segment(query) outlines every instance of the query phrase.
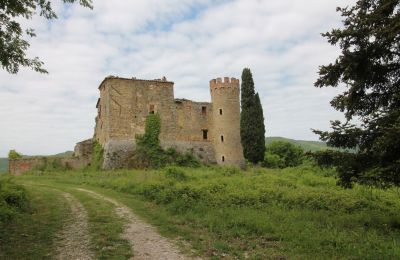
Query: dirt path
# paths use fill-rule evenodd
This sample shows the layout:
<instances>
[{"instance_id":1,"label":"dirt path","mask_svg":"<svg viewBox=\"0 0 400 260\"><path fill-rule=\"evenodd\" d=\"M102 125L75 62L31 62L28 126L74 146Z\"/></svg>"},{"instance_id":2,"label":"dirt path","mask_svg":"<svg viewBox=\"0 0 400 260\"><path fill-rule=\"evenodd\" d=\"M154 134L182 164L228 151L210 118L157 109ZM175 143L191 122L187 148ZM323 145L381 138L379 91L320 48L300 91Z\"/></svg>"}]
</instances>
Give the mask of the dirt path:
<instances>
[{"instance_id":1,"label":"dirt path","mask_svg":"<svg viewBox=\"0 0 400 260\"><path fill-rule=\"evenodd\" d=\"M85 192L95 197L109 202L116 206L116 213L121 217L127 220L128 223L124 232L123 238L128 240L131 246L135 260L139 260L168 259L172 260L179 259L192 259L180 253L179 249L165 238L160 235L153 227L139 219L128 207L110 198L89 190L78 188L78 190Z\"/></svg>"},{"instance_id":2,"label":"dirt path","mask_svg":"<svg viewBox=\"0 0 400 260\"><path fill-rule=\"evenodd\" d=\"M68 193L62 193L63 197L65 198L69 205L71 209L71 214L67 218L67 224L64 228L61 234L59 234L56 244L57 246L55 259L76 260L85 260L94 259L94 255L89 248L90 248L90 241L88 229L87 213L83 205L70 194Z\"/></svg>"}]
</instances>

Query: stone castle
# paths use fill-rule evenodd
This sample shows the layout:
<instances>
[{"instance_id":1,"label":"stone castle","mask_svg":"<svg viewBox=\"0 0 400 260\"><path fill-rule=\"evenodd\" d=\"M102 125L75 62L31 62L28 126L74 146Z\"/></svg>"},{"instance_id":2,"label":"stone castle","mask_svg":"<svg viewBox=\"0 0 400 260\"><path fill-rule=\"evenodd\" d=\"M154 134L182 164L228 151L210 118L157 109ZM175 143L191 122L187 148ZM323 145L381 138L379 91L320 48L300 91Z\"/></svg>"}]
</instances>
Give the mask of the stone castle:
<instances>
[{"instance_id":1,"label":"stone castle","mask_svg":"<svg viewBox=\"0 0 400 260\"><path fill-rule=\"evenodd\" d=\"M239 99L240 91L239 80L234 78L214 79L210 81L211 102L195 102L190 100L174 98L174 83L165 79L153 80L131 79L109 76L103 80L99 87L100 95L96 106L98 111L95 128L94 139L98 141L104 149L104 158L103 169L126 167L130 157L134 154L135 148L134 140L136 135L144 133L146 115L153 113L159 113L161 120L161 126L160 141L163 148L173 147L179 152L191 152L204 163L211 164L244 166L244 160L242 147L240 139L240 103Z\"/></svg>"},{"instance_id":2,"label":"stone castle","mask_svg":"<svg viewBox=\"0 0 400 260\"><path fill-rule=\"evenodd\" d=\"M231 165L243 167L245 162L240 137L240 108L239 97L240 93L239 80L234 78L214 79L210 81L211 103L205 102L195 102L190 100L174 98L174 83L165 79L147 80L132 78L131 79L109 76L104 79L99 86L100 96L96 105L97 112L94 137L76 144L73 157L63 158L51 158L61 165L73 169L80 169L90 165L92 159L93 141L97 141L104 149L103 169L129 168L130 159L135 153L135 136L144 133L146 116L152 113L159 113L161 120L160 144L164 148L174 148L181 153L190 152L205 164ZM50 158L42 157L9 160L9 173L20 174L27 171L44 167Z\"/></svg>"}]
</instances>

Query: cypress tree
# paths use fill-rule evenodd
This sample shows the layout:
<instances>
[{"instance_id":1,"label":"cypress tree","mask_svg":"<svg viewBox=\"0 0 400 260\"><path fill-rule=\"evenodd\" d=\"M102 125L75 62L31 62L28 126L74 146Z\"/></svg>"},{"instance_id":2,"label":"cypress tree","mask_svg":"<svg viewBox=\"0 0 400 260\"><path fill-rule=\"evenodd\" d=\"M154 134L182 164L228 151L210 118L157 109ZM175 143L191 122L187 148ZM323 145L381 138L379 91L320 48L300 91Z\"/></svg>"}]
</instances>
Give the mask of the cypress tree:
<instances>
[{"instance_id":1,"label":"cypress tree","mask_svg":"<svg viewBox=\"0 0 400 260\"><path fill-rule=\"evenodd\" d=\"M243 148L244 157L252 163L257 163L263 160L265 151L265 132L263 112L260 100L259 95L255 93L254 84L251 72L249 68L245 68L242 73L241 96L241 112L240 127L241 141Z\"/></svg>"}]
</instances>

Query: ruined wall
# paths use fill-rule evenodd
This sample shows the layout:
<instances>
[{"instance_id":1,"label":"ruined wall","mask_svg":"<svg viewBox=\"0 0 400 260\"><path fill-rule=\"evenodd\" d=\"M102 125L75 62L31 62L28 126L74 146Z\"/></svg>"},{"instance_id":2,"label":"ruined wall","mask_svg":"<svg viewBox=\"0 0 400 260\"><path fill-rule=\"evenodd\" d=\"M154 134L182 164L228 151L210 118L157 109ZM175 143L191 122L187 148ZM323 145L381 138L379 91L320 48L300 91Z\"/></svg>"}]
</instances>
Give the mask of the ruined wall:
<instances>
[{"instance_id":1,"label":"ruined wall","mask_svg":"<svg viewBox=\"0 0 400 260\"><path fill-rule=\"evenodd\" d=\"M21 175L21 174L44 166L45 162L43 158L30 158L10 159L9 161L9 165L8 172L11 174L17 175Z\"/></svg>"},{"instance_id":2,"label":"ruined wall","mask_svg":"<svg viewBox=\"0 0 400 260\"><path fill-rule=\"evenodd\" d=\"M216 158L217 163L223 165L237 165L243 167L245 163L243 153L240 136L240 101L239 96L240 94L239 79L225 77L223 82L221 78L215 79L210 81L210 88L213 107L213 136Z\"/></svg>"},{"instance_id":3,"label":"ruined wall","mask_svg":"<svg viewBox=\"0 0 400 260\"><path fill-rule=\"evenodd\" d=\"M110 140L130 140L134 141L135 135L144 133L145 120L147 115L152 112L160 114L162 122L161 123L162 127L161 132L160 139L172 139L175 135L174 126L175 118L173 98L173 82L157 80L152 81L109 77L104 80L100 87L101 96L100 101L100 106L105 113L99 117L98 122L103 122L103 129L99 130L100 127L96 127L97 131L94 136L104 146Z\"/></svg>"},{"instance_id":4,"label":"ruined wall","mask_svg":"<svg viewBox=\"0 0 400 260\"><path fill-rule=\"evenodd\" d=\"M211 125L212 121L212 107L210 103L202 102L195 102L188 100L178 99L174 101L177 115L176 128L176 141L184 141L207 142L212 142L212 133L211 135L212 127Z\"/></svg>"}]
</instances>

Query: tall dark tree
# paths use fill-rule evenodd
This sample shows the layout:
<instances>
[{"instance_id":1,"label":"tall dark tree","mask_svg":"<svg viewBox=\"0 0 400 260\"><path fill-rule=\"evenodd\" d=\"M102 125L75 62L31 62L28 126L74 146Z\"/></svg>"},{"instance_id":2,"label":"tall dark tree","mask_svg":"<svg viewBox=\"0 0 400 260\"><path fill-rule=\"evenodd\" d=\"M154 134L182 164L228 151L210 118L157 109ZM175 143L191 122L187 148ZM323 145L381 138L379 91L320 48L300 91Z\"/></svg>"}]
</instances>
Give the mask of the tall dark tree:
<instances>
[{"instance_id":1,"label":"tall dark tree","mask_svg":"<svg viewBox=\"0 0 400 260\"><path fill-rule=\"evenodd\" d=\"M242 73L241 96L241 117L240 126L241 142L243 147L244 157L252 163L258 163L264 159L265 149L265 131L263 111L258 93L255 93L253 77L249 68L245 68Z\"/></svg>"},{"instance_id":2,"label":"tall dark tree","mask_svg":"<svg viewBox=\"0 0 400 260\"><path fill-rule=\"evenodd\" d=\"M33 29L29 28L24 32L19 22L22 19L31 19L33 15L38 14L47 19L53 19L57 18L57 14L53 11L50 0L0 0L0 66L8 72L14 74L19 71L20 66L27 67L41 73L47 73L38 57L33 58L29 58L26 56L26 52L30 45L28 41L23 38L25 33L28 37L36 36ZM79 0L80 5L87 7L92 8L92 0ZM77 0L61 0L65 3L72 3L77 2Z\"/></svg>"},{"instance_id":3,"label":"tall dark tree","mask_svg":"<svg viewBox=\"0 0 400 260\"><path fill-rule=\"evenodd\" d=\"M338 166L340 184L350 188L353 182L381 186L400 185L400 0L358 0L354 6L336 9L344 17L343 28L335 29L322 35L333 45L338 45L341 49L341 55L331 64L320 67L319 78L315 84L316 88L345 86L346 90L332 100L331 105L337 110L345 113L346 122L332 121L332 131L322 131L314 130L323 141L327 141L330 146L356 149L356 154L347 153L329 152L318 155L325 163L329 162Z\"/></svg>"}]
</instances>

